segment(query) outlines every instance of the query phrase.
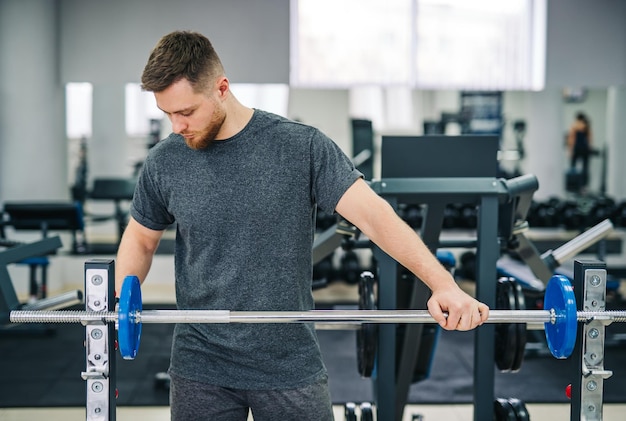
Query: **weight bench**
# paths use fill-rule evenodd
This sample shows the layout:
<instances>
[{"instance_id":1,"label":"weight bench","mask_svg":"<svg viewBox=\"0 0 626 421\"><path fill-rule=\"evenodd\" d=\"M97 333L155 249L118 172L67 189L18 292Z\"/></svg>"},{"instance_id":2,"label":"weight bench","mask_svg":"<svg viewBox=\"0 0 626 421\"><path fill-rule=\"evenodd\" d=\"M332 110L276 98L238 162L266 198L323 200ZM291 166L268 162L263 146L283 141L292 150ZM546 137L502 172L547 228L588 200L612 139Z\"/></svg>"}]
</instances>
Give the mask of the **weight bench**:
<instances>
[{"instance_id":1,"label":"weight bench","mask_svg":"<svg viewBox=\"0 0 626 421\"><path fill-rule=\"evenodd\" d=\"M70 231L72 238L72 252L76 254L84 254L86 250L86 245L84 239L84 225L82 205L78 202L7 202L4 206L4 211L8 218L4 225L11 226L16 230L21 230L40 231L43 238L47 237L49 231Z\"/></svg>"},{"instance_id":2,"label":"weight bench","mask_svg":"<svg viewBox=\"0 0 626 421\"><path fill-rule=\"evenodd\" d=\"M82 292L78 290L57 296L48 298L43 298L23 305L19 300L15 291L7 266L10 264L14 264L22 262L37 256L43 256L55 253L55 251L63 246L59 237L50 237L31 243L20 243L0 252L0 327L9 323L9 315L12 310L48 310L61 308L81 302L83 298ZM15 329L14 325L9 325L10 329Z\"/></svg>"},{"instance_id":3,"label":"weight bench","mask_svg":"<svg viewBox=\"0 0 626 421\"><path fill-rule=\"evenodd\" d=\"M3 222L3 226L11 226L16 230L28 230L41 231L42 237L46 239L49 230L67 230L71 232L73 249L75 253L84 252L84 244L77 241L77 232L83 232L82 208L78 202L74 203L14 202L16 203L5 203L4 210L7 218ZM27 255L24 259L12 263L29 266L30 271L30 291L31 301L47 298L47 269L49 265L49 260L46 254ZM24 243L5 239L4 228L0 237L0 246L14 247ZM40 281L38 282L38 271L40 271ZM50 252L56 253L56 249Z\"/></svg>"}]
</instances>

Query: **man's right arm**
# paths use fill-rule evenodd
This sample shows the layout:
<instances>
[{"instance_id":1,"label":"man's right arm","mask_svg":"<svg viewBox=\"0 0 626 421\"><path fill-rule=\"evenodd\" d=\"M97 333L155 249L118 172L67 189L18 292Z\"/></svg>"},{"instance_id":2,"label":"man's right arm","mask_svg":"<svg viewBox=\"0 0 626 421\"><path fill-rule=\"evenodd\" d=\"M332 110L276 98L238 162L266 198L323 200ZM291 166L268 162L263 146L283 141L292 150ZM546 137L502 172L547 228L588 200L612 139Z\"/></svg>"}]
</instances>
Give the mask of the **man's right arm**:
<instances>
[{"instance_id":1,"label":"man's right arm","mask_svg":"<svg viewBox=\"0 0 626 421\"><path fill-rule=\"evenodd\" d=\"M138 223L134 218L130 217L118 248L117 256L115 264L116 280L116 294L119 295L123 281L126 276L132 275L137 276L142 284L145 279L149 271L152 262L153 256L159 244L163 231L151 230Z\"/></svg>"}]
</instances>

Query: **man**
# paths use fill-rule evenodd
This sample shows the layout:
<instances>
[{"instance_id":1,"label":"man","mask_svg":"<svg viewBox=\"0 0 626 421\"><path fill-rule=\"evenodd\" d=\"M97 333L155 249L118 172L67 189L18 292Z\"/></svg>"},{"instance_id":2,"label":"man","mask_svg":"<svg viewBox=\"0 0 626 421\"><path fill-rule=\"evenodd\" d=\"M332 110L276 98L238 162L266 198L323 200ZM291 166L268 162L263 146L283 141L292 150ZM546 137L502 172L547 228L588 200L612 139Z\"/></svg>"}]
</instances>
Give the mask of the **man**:
<instances>
[{"instance_id":1,"label":"man","mask_svg":"<svg viewBox=\"0 0 626 421\"><path fill-rule=\"evenodd\" d=\"M118 292L125 275L136 275L143 282L164 229L176 222L175 278L177 306L182 309L209 309L263 311L310 310L314 306L311 290L315 206L329 213L336 211L427 284L433 292L427 308L444 329L473 330L488 318L488 307L461 291L449 273L442 267L412 229L398 217L391 206L371 190L358 171L337 145L317 129L262 111L245 107L232 95L222 64L208 39L195 32L175 32L163 37L152 51L142 75L142 89L153 92L158 106L170 118L174 133L152 148L143 166L131 208L131 217L120 244L116 265ZM175 327L170 368L170 399L172 420L246 420L250 408L256 420L333 420L333 415L325 372L313 324L180 324Z\"/></svg>"}]
</instances>

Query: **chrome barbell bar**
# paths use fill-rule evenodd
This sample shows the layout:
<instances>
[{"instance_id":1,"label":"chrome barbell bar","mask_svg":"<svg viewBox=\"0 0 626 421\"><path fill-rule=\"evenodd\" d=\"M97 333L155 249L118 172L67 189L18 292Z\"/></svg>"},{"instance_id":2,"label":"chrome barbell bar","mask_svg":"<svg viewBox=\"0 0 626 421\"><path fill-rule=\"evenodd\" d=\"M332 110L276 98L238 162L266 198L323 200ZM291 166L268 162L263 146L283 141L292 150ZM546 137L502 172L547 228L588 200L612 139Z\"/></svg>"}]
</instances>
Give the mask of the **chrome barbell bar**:
<instances>
[{"instance_id":1,"label":"chrome barbell bar","mask_svg":"<svg viewBox=\"0 0 626 421\"><path fill-rule=\"evenodd\" d=\"M436 323L428 311L424 310L322 310L300 311L239 311L217 310L143 310L135 312L129 316L136 323L258 323L335 323L352 324L375 323ZM44 311L25 311L15 310L10 312L10 321L14 323L75 323L88 324L117 322L119 318L118 312L103 312L64 310ZM491 310L486 323L555 323L558 317L564 317L553 310ZM604 320L608 322L626 322L626 311L577 311L577 322L587 322L593 320Z\"/></svg>"}]
</instances>

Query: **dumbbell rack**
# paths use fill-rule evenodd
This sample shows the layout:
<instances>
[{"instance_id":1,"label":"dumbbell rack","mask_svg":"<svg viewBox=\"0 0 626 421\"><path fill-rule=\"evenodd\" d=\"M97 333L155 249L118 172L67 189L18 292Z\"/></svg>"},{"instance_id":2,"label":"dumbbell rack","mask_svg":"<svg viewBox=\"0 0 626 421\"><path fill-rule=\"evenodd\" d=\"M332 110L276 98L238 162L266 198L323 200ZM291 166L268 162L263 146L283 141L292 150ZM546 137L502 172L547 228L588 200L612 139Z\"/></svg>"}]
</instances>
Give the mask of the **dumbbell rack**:
<instances>
[{"instance_id":1,"label":"dumbbell rack","mask_svg":"<svg viewBox=\"0 0 626 421\"><path fill-rule=\"evenodd\" d=\"M432 252L444 245L440 239L445 207L449 203L476 204L478 221L475 239L468 241L467 247L477 248L476 298L494 309L496 295L497 261L500 256L499 235L503 230L512 229L517 219L524 218L538 185L537 178L531 174L508 180L489 177L417 178L385 178L371 183L371 187L397 210L400 203L416 203L428 205L419 235ZM396 361L396 325L385 325L379 327L377 365L377 375L374 381L378 419L391 420L401 420L407 398L415 363L414 355L419 348L423 325L407 325L399 361ZM494 348L495 326L483 326L475 331L474 382L474 420L493 419L494 385ZM397 308L397 289L395 280L400 269L396 261L375 246L373 250L378 263L379 288L378 293L378 309L392 310ZM425 308L430 293L423 283L419 282L415 284L411 300L411 308Z\"/></svg>"}]
</instances>

